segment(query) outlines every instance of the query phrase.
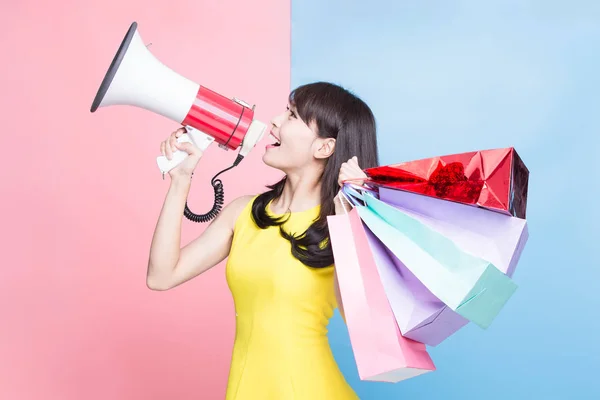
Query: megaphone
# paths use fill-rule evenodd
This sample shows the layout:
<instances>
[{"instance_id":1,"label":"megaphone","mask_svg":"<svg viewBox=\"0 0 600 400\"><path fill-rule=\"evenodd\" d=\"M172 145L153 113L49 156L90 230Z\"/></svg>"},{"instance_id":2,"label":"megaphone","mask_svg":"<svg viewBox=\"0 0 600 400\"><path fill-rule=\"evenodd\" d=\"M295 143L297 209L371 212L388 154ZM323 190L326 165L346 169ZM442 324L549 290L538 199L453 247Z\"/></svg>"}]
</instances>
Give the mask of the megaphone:
<instances>
[{"instance_id":1,"label":"megaphone","mask_svg":"<svg viewBox=\"0 0 600 400\"><path fill-rule=\"evenodd\" d=\"M179 137L178 142L191 142L204 151L215 141L222 149L240 150L233 165L217 174L211 182L215 190L215 204L209 213L202 215L192 213L186 204L184 213L187 218L196 222L207 222L214 218L220 211L224 201L222 182L217 178L220 174L238 165L263 137L267 128L266 124L253 118L255 107L239 99L226 97L178 74L154 57L142 40L137 28L137 23L133 22L125 35L95 96L90 111L95 112L98 108L115 105L126 105L141 108L169 118L185 127L187 133ZM189 155L183 151L176 151L170 161L164 156L157 157L157 164L163 175L183 161Z\"/></svg>"}]
</instances>

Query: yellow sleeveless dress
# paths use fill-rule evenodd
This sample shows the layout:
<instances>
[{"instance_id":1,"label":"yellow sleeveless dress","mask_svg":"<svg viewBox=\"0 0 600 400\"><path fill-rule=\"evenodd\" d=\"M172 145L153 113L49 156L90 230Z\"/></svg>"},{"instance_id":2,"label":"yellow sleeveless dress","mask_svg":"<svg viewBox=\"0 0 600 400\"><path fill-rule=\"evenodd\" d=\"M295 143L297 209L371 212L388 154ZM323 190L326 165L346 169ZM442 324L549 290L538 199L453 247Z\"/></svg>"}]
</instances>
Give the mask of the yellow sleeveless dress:
<instances>
[{"instance_id":1,"label":"yellow sleeveless dress","mask_svg":"<svg viewBox=\"0 0 600 400\"><path fill-rule=\"evenodd\" d=\"M236 222L231 250L226 267L226 278L234 300L236 315L236 332L226 396L226 400L336 400L359 399L340 371L331 351L327 336L327 324L337 306L333 283L334 266L318 269L307 267L292 256L289 242L280 236L279 227L272 227L262 230L255 225L251 215L252 199L246 206ZM284 226L287 232L300 234L318 217L319 206L309 210L292 214Z\"/></svg>"}]
</instances>

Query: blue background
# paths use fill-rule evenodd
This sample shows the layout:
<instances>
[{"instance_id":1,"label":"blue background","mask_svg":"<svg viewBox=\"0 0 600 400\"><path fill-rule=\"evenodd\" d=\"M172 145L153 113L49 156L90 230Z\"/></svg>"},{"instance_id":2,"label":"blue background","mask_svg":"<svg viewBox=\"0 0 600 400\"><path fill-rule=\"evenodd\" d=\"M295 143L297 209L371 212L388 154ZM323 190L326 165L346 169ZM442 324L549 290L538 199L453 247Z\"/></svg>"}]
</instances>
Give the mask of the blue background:
<instances>
[{"instance_id":1,"label":"blue background","mask_svg":"<svg viewBox=\"0 0 600 400\"><path fill-rule=\"evenodd\" d=\"M349 88L370 104L378 119L380 159L382 164L482 149L514 146L530 170L528 213L530 237L514 278L520 287L491 327L484 331L471 324L429 352L439 370L398 384L363 382L358 379L346 327L337 313L329 326L333 352L347 378L362 399L600 399L600 259L597 250L599 216L600 150L600 1L409 1L292 0L292 87L312 81L329 80Z\"/></svg>"}]
</instances>

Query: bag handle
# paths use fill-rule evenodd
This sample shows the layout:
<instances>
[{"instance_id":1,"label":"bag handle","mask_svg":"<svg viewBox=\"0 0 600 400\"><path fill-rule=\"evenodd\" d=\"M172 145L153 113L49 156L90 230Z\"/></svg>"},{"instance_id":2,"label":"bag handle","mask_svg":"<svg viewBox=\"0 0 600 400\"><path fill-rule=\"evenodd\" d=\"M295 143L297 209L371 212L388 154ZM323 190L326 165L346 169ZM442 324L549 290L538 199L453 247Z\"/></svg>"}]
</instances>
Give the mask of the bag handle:
<instances>
[{"instance_id":1,"label":"bag handle","mask_svg":"<svg viewBox=\"0 0 600 400\"><path fill-rule=\"evenodd\" d=\"M376 191L366 187L360 185L349 183L345 181L342 187L341 192L349 198L353 205L364 205L365 201L365 196L370 195L378 199L378 195Z\"/></svg>"}]
</instances>

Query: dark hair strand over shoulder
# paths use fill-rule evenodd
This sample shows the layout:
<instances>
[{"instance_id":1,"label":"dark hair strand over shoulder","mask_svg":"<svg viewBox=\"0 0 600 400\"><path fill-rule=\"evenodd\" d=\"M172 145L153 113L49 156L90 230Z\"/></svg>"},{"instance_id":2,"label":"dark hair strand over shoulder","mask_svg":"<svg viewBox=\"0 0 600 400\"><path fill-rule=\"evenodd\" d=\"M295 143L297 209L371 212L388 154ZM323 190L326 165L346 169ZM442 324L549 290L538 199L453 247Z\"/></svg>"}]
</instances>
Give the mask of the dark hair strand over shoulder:
<instances>
[{"instance_id":1,"label":"dark hair strand over shoulder","mask_svg":"<svg viewBox=\"0 0 600 400\"><path fill-rule=\"evenodd\" d=\"M290 93L289 101L297 110L299 116L303 121L315 123L319 137L337 139L334 152L327 161L321 179L321 204L319 216L303 234L296 235L286 232L282 226L288 218L270 216L266 210L271 201L281 196L286 182L286 178L272 185L268 186L269 190L256 197L252 205L251 215L258 228L265 229L272 226L279 226L281 236L290 242L292 255L308 267L321 268L330 266L334 263L327 222L327 216L335 214L334 198L339 190L338 175L342 164L355 156L362 169L378 166L375 117L367 104L349 91L335 84L324 82L318 82L301 86Z\"/></svg>"}]
</instances>

